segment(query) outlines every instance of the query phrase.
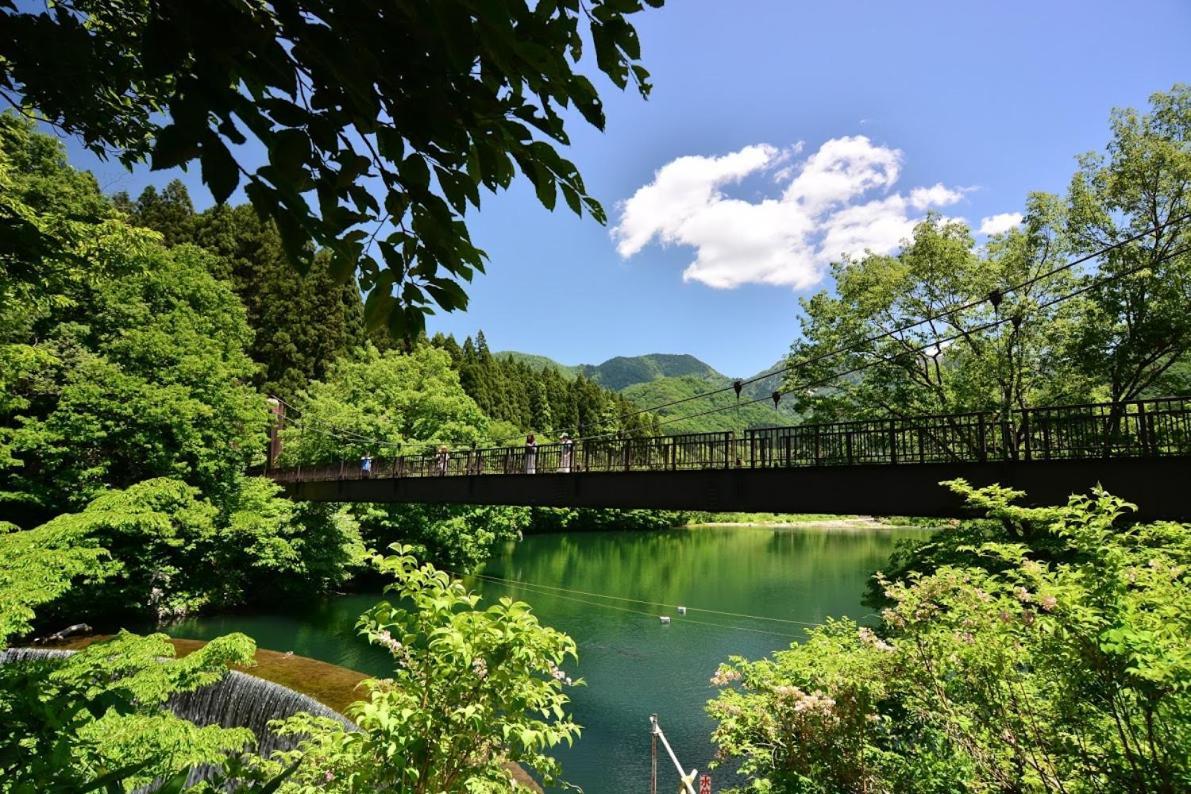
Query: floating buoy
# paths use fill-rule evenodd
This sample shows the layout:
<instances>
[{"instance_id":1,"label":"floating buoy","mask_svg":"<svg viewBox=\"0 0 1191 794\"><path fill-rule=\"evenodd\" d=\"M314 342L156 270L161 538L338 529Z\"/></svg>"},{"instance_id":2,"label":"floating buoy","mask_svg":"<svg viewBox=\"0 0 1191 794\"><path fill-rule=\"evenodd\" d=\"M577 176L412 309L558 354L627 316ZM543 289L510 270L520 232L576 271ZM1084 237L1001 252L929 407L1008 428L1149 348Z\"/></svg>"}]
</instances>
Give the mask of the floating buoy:
<instances>
[{"instance_id":1,"label":"floating buoy","mask_svg":"<svg viewBox=\"0 0 1191 794\"><path fill-rule=\"evenodd\" d=\"M662 625L669 625L672 619L668 616L659 616L659 619Z\"/></svg>"},{"instance_id":2,"label":"floating buoy","mask_svg":"<svg viewBox=\"0 0 1191 794\"><path fill-rule=\"evenodd\" d=\"M684 606L679 606L678 605L677 610L680 615L685 615L687 612L687 608Z\"/></svg>"}]
</instances>

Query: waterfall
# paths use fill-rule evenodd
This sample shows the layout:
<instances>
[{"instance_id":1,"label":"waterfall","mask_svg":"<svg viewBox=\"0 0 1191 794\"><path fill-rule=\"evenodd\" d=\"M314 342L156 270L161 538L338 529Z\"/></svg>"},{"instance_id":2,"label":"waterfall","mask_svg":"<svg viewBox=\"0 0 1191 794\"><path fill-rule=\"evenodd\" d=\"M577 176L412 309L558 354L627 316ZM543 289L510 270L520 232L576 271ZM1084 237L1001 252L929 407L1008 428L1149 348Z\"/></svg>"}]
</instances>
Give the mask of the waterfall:
<instances>
[{"instance_id":1,"label":"waterfall","mask_svg":"<svg viewBox=\"0 0 1191 794\"><path fill-rule=\"evenodd\" d=\"M258 739L257 753L263 756L294 748L301 737L279 736L266 727L270 721L289 717L299 712L305 712L339 721L353 731L356 726L340 714L307 696L269 681L236 671L230 671L219 682L191 691L178 693L170 697L167 706L174 714L201 726L243 727L251 729ZM0 664L65 658L76 651L35 648L13 648L0 651ZM214 768L199 767L192 771L188 785L209 778ZM151 786L144 791L151 791L155 787Z\"/></svg>"}]
</instances>

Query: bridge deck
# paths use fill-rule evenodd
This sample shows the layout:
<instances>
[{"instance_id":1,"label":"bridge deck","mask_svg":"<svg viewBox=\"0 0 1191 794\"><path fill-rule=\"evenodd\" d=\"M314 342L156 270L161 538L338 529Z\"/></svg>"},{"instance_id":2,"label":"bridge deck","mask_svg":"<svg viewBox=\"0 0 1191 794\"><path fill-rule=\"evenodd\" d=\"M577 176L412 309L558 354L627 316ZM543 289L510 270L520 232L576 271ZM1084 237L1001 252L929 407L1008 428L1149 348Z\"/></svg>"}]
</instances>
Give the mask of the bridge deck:
<instances>
[{"instance_id":1,"label":"bridge deck","mask_svg":"<svg viewBox=\"0 0 1191 794\"><path fill-rule=\"evenodd\" d=\"M748 430L740 437L723 433L621 439L603 438L540 446L530 453L523 446L476 449L377 459L367 477L355 462L275 470L271 474L293 498L320 501L412 502L784 512L858 513L951 516L963 514L959 500L937 483L960 476L977 485L999 483L1026 491L1031 504L1057 504L1097 483L1140 506L1144 518L1191 519L1191 398L1167 398L1122 404L1032 409L1003 418L982 414L919 417Z\"/></svg>"}]
</instances>

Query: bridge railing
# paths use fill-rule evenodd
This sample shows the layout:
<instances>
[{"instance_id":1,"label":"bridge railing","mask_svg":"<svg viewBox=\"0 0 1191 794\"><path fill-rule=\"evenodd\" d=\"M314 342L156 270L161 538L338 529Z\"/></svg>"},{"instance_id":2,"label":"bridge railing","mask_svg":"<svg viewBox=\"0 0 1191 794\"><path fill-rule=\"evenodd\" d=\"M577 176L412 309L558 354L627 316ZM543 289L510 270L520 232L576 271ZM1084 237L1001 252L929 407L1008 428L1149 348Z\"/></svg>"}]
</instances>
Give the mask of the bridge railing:
<instances>
[{"instance_id":1,"label":"bridge railing","mask_svg":"<svg viewBox=\"0 0 1191 794\"><path fill-rule=\"evenodd\" d=\"M1191 454L1191 398L1173 397L1128 402L1037 408L1011 411L1007 416L992 412L908 417L745 430L749 465L758 467L1050 460L1142 457Z\"/></svg>"},{"instance_id":2,"label":"bridge railing","mask_svg":"<svg viewBox=\"0 0 1191 794\"><path fill-rule=\"evenodd\" d=\"M1128 402L1033 408L1001 414L990 412L906 417L748 429L741 437L730 431L635 438L606 437L538 445L532 452L524 446L489 447L376 458L366 473L357 460L276 470L269 475L280 482L374 478L436 477L559 473L866 465L891 465L964 462L1078 460L1183 455L1191 456L1191 397L1172 397Z\"/></svg>"}]
</instances>

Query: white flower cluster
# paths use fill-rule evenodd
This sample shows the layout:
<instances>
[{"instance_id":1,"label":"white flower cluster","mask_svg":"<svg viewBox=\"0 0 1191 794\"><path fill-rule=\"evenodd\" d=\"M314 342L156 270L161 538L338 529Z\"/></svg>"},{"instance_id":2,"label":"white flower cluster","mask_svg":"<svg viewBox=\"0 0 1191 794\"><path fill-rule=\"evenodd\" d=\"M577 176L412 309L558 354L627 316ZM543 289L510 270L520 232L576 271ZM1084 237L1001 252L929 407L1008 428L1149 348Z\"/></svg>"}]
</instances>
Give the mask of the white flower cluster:
<instances>
[{"instance_id":1,"label":"white flower cluster","mask_svg":"<svg viewBox=\"0 0 1191 794\"><path fill-rule=\"evenodd\" d=\"M396 660L407 665L410 661L410 656L409 649L392 635L388 630L382 629L376 633L376 642L386 648Z\"/></svg>"},{"instance_id":2,"label":"white flower cluster","mask_svg":"<svg viewBox=\"0 0 1191 794\"><path fill-rule=\"evenodd\" d=\"M893 646L878 636L869 627L861 627L858 631L858 636L861 641L880 651L889 652L894 650Z\"/></svg>"},{"instance_id":3,"label":"white flower cluster","mask_svg":"<svg viewBox=\"0 0 1191 794\"><path fill-rule=\"evenodd\" d=\"M798 713L808 712L820 714L824 716L831 716L836 703L834 699L816 691L809 694L798 687L787 685L778 685L772 690L779 700L793 703L794 711Z\"/></svg>"},{"instance_id":4,"label":"white flower cluster","mask_svg":"<svg viewBox=\"0 0 1191 794\"><path fill-rule=\"evenodd\" d=\"M724 666L720 666L711 678L710 683L714 686L721 687L733 682L741 679L741 674L738 670Z\"/></svg>"},{"instance_id":5,"label":"white flower cluster","mask_svg":"<svg viewBox=\"0 0 1191 794\"><path fill-rule=\"evenodd\" d=\"M552 662L549 665L550 674L554 679L563 683L568 686L572 685L573 682L572 678L568 676Z\"/></svg>"}]
</instances>

